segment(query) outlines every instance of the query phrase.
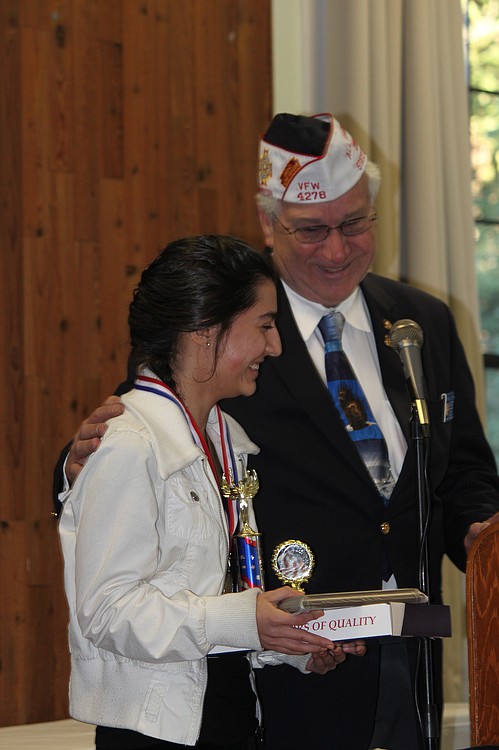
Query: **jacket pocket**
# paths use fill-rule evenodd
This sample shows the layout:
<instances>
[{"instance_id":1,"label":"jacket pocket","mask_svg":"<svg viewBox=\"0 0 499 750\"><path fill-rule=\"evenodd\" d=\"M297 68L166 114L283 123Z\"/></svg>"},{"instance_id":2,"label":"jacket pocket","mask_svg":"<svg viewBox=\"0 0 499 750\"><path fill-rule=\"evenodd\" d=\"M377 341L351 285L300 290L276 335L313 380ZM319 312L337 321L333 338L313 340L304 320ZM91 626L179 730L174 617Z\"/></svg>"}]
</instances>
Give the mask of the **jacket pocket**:
<instances>
[{"instance_id":1,"label":"jacket pocket","mask_svg":"<svg viewBox=\"0 0 499 750\"><path fill-rule=\"evenodd\" d=\"M181 539L188 539L195 542L211 536L215 537L220 534L222 509L219 500L198 481L185 479L182 475L181 477L173 477L168 480L166 492L165 524L168 532Z\"/></svg>"}]
</instances>

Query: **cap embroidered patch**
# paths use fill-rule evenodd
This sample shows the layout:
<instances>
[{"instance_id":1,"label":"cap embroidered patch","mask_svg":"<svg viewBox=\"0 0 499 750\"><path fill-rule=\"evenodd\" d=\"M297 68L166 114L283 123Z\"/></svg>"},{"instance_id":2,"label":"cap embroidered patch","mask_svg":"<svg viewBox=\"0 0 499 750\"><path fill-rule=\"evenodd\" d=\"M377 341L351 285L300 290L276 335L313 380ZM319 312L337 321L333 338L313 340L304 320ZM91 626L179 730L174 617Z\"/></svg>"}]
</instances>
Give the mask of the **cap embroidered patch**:
<instances>
[{"instance_id":1,"label":"cap embroidered patch","mask_svg":"<svg viewBox=\"0 0 499 750\"><path fill-rule=\"evenodd\" d=\"M269 154L268 149L264 149L260 157L259 166L259 181L261 185L266 186L267 182L272 176L272 165L269 158Z\"/></svg>"}]
</instances>

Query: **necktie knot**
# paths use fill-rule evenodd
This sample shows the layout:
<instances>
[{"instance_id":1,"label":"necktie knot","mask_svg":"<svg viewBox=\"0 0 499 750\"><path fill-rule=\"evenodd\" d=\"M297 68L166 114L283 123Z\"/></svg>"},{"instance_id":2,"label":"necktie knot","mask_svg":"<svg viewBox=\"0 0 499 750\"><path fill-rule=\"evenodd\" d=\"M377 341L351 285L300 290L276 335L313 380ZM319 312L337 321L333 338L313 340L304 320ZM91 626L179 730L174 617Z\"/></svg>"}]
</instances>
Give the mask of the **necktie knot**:
<instances>
[{"instance_id":1,"label":"necktie knot","mask_svg":"<svg viewBox=\"0 0 499 750\"><path fill-rule=\"evenodd\" d=\"M345 319L342 313L337 310L333 310L325 315L319 322L318 326L325 343L337 342L341 342Z\"/></svg>"}]
</instances>

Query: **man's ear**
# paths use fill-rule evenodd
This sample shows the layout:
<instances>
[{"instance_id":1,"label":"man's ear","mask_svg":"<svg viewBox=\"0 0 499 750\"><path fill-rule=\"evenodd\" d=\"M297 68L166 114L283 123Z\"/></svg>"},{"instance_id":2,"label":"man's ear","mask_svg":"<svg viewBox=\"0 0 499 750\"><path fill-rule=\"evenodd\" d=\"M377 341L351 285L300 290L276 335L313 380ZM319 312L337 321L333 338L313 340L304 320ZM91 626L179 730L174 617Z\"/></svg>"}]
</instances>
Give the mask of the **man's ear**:
<instances>
[{"instance_id":1,"label":"man's ear","mask_svg":"<svg viewBox=\"0 0 499 750\"><path fill-rule=\"evenodd\" d=\"M264 240L264 244L266 247L273 248L274 242L274 236L273 221L271 216L263 211L259 210L258 214L262 230Z\"/></svg>"}]
</instances>

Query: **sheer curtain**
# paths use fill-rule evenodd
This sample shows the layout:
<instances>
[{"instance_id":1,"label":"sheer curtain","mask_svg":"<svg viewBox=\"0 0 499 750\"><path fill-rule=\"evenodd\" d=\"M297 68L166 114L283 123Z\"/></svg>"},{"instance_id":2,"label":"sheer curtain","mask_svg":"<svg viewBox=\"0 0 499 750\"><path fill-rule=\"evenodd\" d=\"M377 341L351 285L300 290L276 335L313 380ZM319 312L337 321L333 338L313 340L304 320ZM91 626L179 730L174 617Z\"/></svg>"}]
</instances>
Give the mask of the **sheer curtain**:
<instances>
[{"instance_id":1,"label":"sheer curtain","mask_svg":"<svg viewBox=\"0 0 499 750\"><path fill-rule=\"evenodd\" d=\"M444 299L451 307L475 377L479 408L484 415L482 363L479 342L479 320L475 274L466 80L464 67L460 0L273 0L274 110L307 113L332 112L361 143L371 159L381 166L383 180L378 203L378 251L373 270L381 274L403 279ZM446 561L444 568L444 598L452 607L454 637L445 641L445 687L447 700L468 701L463 576Z\"/></svg>"}]
</instances>

